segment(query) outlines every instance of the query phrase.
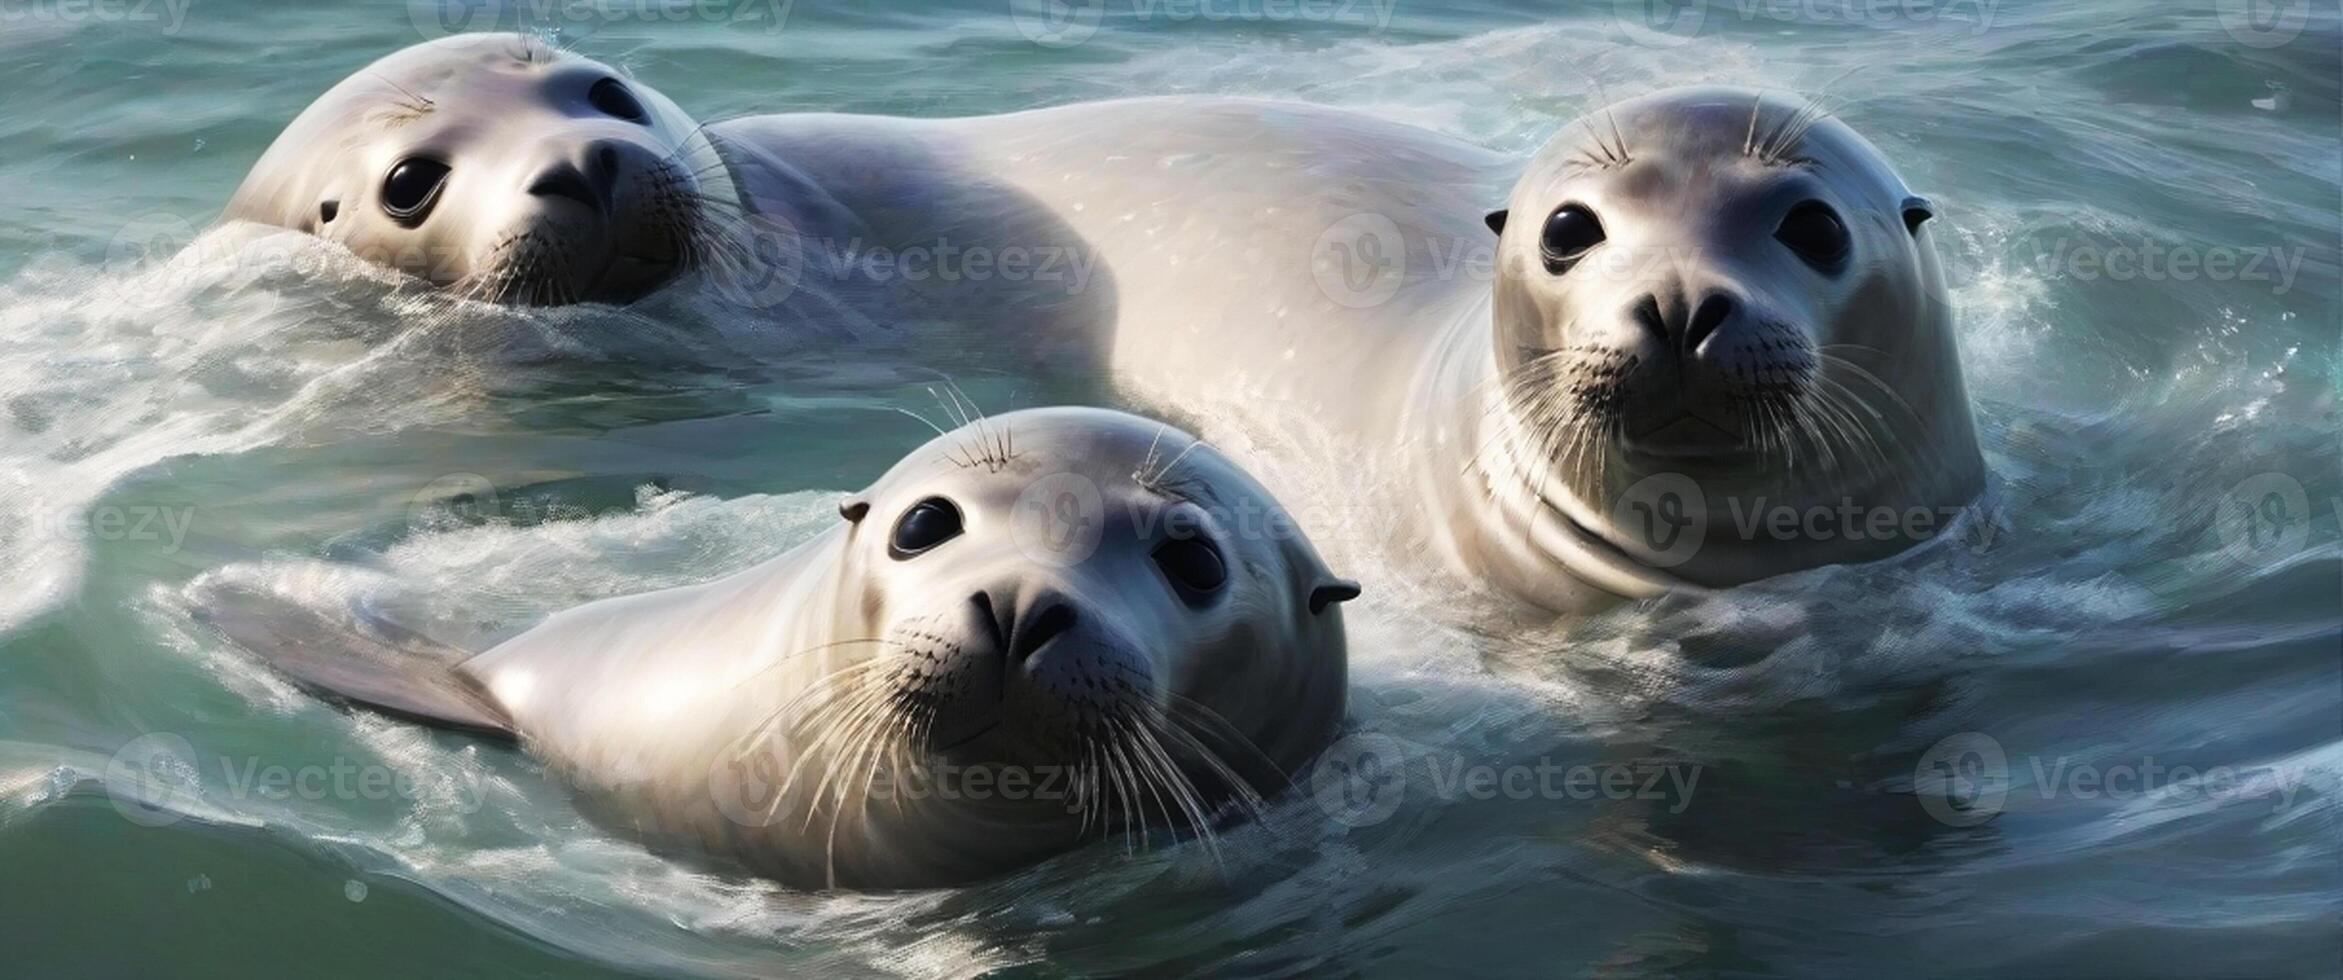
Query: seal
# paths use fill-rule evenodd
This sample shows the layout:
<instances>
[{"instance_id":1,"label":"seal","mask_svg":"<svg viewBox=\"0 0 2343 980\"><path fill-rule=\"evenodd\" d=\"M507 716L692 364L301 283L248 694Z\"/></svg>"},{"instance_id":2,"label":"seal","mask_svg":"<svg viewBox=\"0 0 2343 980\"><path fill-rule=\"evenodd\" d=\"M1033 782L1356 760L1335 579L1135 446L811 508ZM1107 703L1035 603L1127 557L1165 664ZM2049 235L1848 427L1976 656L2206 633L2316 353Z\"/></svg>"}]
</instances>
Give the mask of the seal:
<instances>
[{"instance_id":1,"label":"seal","mask_svg":"<svg viewBox=\"0 0 2343 980\"><path fill-rule=\"evenodd\" d=\"M788 325L794 342L836 335L867 355L896 344L949 352L955 365L986 357L1063 372L1099 371L1116 291L1085 244L1055 213L1003 182L899 140L864 149L849 135L820 160L834 169L818 181L796 166L796 147L765 138L754 118L702 125L649 84L529 34L460 34L414 45L373 62L336 84L293 120L251 168L221 217L315 234L378 266L404 272L458 297L518 305L633 302L680 284L723 306L722 319Z\"/></svg>"},{"instance_id":2,"label":"seal","mask_svg":"<svg viewBox=\"0 0 2343 980\"><path fill-rule=\"evenodd\" d=\"M705 584L604 600L569 610L451 668L448 652L378 621L338 627L245 590L209 590L205 619L289 677L337 700L435 724L512 737L581 790L594 811L659 843L689 844L793 885L867 888L938 887L993 876L1101 838L1163 828L1215 842L1215 823L1261 806L1330 743L1346 714L1346 652L1339 607L1358 587L1331 574L1267 491L1213 448L1165 425L1106 410L1059 407L977 419L908 455L865 491L843 500L838 525L773 560Z\"/></svg>"},{"instance_id":3,"label":"seal","mask_svg":"<svg viewBox=\"0 0 2343 980\"><path fill-rule=\"evenodd\" d=\"M1984 481L1948 300L1928 229L1935 207L1909 189L1874 145L1808 100L1732 87L1671 89L1599 109L1567 125L1528 164L1434 133L1331 109L1252 100L1176 98L1080 105L975 119L927 121L776 115L739 121L738 133L761 145L789 145L794 165L852 210L881 206L852 179L876 157L946 159L1016 187L1013 207L1045 206L1095 248L1114 284L1109 371L1142 401L1181 413L1222 446L1269 445L1288 455L1331 444L1316 462L1345 476L1311 479L1271 453L1243 461L1312 515L1373 511L1400 554L1425 546L1456 571L1550 610L1587 610L1626 599L1733 585L1808 567L1879 559L1930 538L1976 498ZM1397 473L1379 498L1361 474L1379 456Z\"/></svg>"}]
</instances>

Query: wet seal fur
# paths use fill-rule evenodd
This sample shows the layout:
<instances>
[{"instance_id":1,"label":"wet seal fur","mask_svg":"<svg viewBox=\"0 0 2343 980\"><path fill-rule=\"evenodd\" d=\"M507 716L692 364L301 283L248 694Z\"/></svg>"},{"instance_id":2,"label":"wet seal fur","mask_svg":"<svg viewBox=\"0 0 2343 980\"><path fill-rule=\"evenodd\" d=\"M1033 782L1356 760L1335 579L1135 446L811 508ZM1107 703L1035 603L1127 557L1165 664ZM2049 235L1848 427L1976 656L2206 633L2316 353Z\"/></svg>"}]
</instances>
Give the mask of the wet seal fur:
<instances>
[{"instance_id":1,"label":"wet seal fur","mask_svg":"<svg viewBox=\"0 0 2343 980\"><path fill-rule=\"evenodd\" d=\"M198 598L205 619L289 677L332 698L407 718L517 739L612 822L653 839L727 857L784 882L816 887L899 888L950 885L999 874L1096 840L1165 829L1212 843L1221 822L1262 808L1333 739L1346 714L1347 662L1340 607L1358 588L1332 575L1264 488L1209 446L1162 424L1102 409L1036 409L976 420L929 443L841 505L839 524L777 558L705 584L599 601L564 612L468 660L382 623L340 624L249 590L205 589Z\"/></svg>"}]
</instances>

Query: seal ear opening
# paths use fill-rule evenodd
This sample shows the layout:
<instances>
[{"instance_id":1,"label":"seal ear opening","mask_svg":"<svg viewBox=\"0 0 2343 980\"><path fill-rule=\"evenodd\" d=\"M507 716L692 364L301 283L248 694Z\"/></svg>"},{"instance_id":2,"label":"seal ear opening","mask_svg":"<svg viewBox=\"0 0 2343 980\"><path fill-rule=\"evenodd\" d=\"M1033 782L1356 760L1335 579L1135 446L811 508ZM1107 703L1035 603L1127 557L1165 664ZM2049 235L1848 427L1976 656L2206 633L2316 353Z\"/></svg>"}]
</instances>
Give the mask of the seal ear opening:
<instances>
[{"instance_id":1,"label":"seal ear opening","mask_svg":"<svg viewBox=\"0 0 2343 980\"><path fill-rule=\"evenodd\" d=\"M1903 220L1909 234L1916 235L1922 225L1935 216L1935 208L1926 198L1910 197L1903 202L1902 213Z\"/></svg>"},{"instance_id":2,"label":"seal ear opening","mask_svg":"<svg viewBox=\"0 0 2343 980\"><path fill-rule=\"evenodd\" d=\"M859 495L851 495L841 500L839 504L839 514L850 523L859 523L867 514L870 508L870 503Z\"/></svg>"},{"instance_id":3,"label":"seal ear opening","mask_svg":"<svg viewBox=\"0 0 2343 980\"><path fill-rule=\"evenodd\" d=\"M1327 606L1355 599L1361 594L1361 587L1355 582L1344 579L1336 579L1320 584L1313 589L1308 600L1309 609L1314 614L1322 613Z\"/></svg>"},{"instance_id":4,"label":"seal ear opening","mask_svg":"<svg viewBox=\"0 0 2343 980\"><path fill-rule=\"evenodd\" d=\"M1507 220L1508 214L1508 209L1499 209L1487 213L1484 217L1484 221L1491 231L1501 235Z\"/></svg>"}]
</instances>

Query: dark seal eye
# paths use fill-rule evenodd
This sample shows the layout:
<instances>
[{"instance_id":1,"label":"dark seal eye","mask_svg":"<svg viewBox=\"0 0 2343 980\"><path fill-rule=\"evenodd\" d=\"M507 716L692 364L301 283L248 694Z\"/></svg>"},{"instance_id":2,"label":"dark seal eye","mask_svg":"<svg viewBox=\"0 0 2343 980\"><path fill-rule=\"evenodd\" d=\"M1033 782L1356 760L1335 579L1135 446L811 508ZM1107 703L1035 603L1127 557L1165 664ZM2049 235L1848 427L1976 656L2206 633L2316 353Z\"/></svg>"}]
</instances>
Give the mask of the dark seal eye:
<instances>
[{"instance_id":1,"label":"dark seal eye","mask_svg":"<svg viewBox=\"0 0 2343 980\"><path fill-rule=\"evenodd\" d=\"M636 122L646 122L647 114L643 106L624 84L613 78L604 78L594 84L589 91L588 98L591 105L598 110L612 116Z\"/></svg>"},{"instance_id":2,"label":"dark seal eye","mask_svg":"<svg viewBox=\"0 0 2343 980\"><path fill-rule=\"evenodd\" d=\"M1785 217L1775 235L1776 239L1795 252L1810 265L1822 271L1835 271L1846 258L1851 248L1851 240L1848 231L1835 213L1826 205L1818 201L1808 201L1797 206Z\"/></svg>"},{"instance_id":3,"label":"dark seal eye","mask_svg":"<svg viewBox=\"0 0 2343 980\"><path fill-rule=\"evenodd\" d=\"M382 205L388 215L402 224L412 226L418 223L427 215L450 171L448 165L425 158L412 158L395 164L385 179L382 192Z\"/></svg>"},{"instance_id":4,"label":"dark seal eye","mask_svg":"<svg viewBox=\"0 0 2343 980\"><path fill-rule=\"evenodd\" d=\"M1216 549L1202 538L1175 538L1166 541L1155 549L1151 557L1172 582L1185 592L1196 597L1207 596L1217 591L1227 580L1226 568Z\"/></svg>"},{"instance_id":5,"label":"dark seal eye","mask_svg":"<svg viewBox=\"0 0 2343 980\"><path fill-rule=\"evenodd\" d=\"M890 552L898 559L907 558L930 549L961 534L963 529L962 515L955 505L942 497L930 497L916 504L902 515L895 527L890 542Z\"/></svg>"},{"instance_id":6,"label":"dark seal eye","mask_svg":"<svg viewBox=\"0 0 2343 980\"><path fill-rule=\"evenodd\" d=\"M1589 210L1577 204L1569 204L1562 207L1549 216L1541 232L1540 251L1548 272L1557 275L1563 274L1586 253L1606 240L1605 232L1598 218Z\"/></svg>"}]
</instances>

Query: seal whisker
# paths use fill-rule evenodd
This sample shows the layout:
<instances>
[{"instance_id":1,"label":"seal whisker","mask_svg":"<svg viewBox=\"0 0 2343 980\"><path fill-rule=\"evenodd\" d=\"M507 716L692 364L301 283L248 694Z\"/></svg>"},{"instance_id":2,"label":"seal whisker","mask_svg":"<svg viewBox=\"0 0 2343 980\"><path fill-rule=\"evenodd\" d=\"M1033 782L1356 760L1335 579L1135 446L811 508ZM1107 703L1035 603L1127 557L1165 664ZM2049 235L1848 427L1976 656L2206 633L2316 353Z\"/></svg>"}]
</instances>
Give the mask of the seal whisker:
<instances>
[{"instance_id":1,"label":"seal whisker","mask_svg":"<svg viewBox=\"0 0 2343 980\"><path fill-rule=\"evenodd\" d=\"M1170 831L1176 842L1177 832L1170 806L1162 794L1170 788L1165 784L1153 758L1145 753L1141 730L1126 719L1111 717L1105 722L1118 733L1117 743L1127 755L1132 777L1154 803L1157 811L1162 817L1161 825ZM1147 819L1143 807L1140 813L1140 837L1143 848L1151 845L1148 827L1155 824Z\"/></svg>"},{"instance_id":2,"label":"seal whisker","mask_svg":"<svg viewBox=\"0 0 2343 980\"><path fill-rule=\"evenodd\" d=\"M885 721L890 708L888 701L891 692L872 686L857 703L855 711L830 729L830 733L840 733L832 741L833 749L820 753L824 761L821 777L812 790L811 799L817 808L829 794L829 787L842 771L851 769L875 727ZM845 785L840 783L839 803L832 810L832 833L845 803ZM810 808L803 829L809 830L815 810Z\"/></svg>"},{"instance_id":3,"label":"seal whisker","mask_svg":"<svg viewBox=\"0 0 2343 980\"><path fill-rule=\"evenodd\" d=\"M1210 734L1233 743L1235 747L1245 750L1254 759L1268 766L1285 778L1290 786L1292 777L1284 773L1282 767L1259 748L1256 743L1222 715L1205 704L1175 692L1166 691L1164 695L1168 711L1167 718L1177 731L1183 714L1212 727ZM1208 752L1214 759L1218 762L1218 754ZM1194 734L1183 733L1194 739ZM1242 786L1245 781L1237 780Z\"/></svg>"},{"instance_id":4,"label":"seal whisker","mask_svg":"<svg viewBox=\"0 0 2343 980\"><path fill-rule=\"evenodd\" d=\"M1756 132L1764 99L1763 89L1759 89L1753 94L1750 114L1741 152L1744 157L1755 157Z\"/></svg>"},{"instance_id":5,"label":"seal whisker","mask_svg":"<svg viewBox=\"0 0 2343 980\"><path fill-rule=\"evenodd\" d=\"M1199 792L1193 783L1172 760L1149 726L1141 722L1132 722L1134 742L1176 804L1180 807L1182 817L1190 824L1196 841L1202 844L1216 865L1224 867L1217 834L1203 808ZM1166 821L1170 822L1171 814L1166 811Z\"/></svg>"},{"instance_id":6,"label":"seal whisker","mask_svg":"<svg viewBox=\"0 0 2343 980\"><path fill-rule=\"evenodd\" d=\"M750 739L760 739L778 730L793 710L824 696L834 694L837 687L863 680L861 674L879 671L885 665L879 660L869 660L833 671L808 683L806 687L768 714L746 733L734 740L733 744ZM814 711L806 717L796 719L796 724L804 724L833 711L837 706L837 699L816 703ZM754 749L743 749L739 755L743 756Z\"/></svg>"},{"instance_id":7,"label":"seal whisker","mask_svg":"<svg viewBox=\"0 0 2343 980\"><path fill-rule=\"evenodd\" d=\"M1257 819L1267 810L1267 801L1217 753L1194 734L1175 724L1162 729L1157 733L1160 737L1172 739L1182 748L1192 754L1217 778L1228 785L1230 792L1224 804L1241 810L1247 818ZM1285 780L1288 790L1294 785L1292 778L1271 760L1270 765Z\"/></svg>"},{"instance_id":8,"label":"seal whisker","mask_svg":"<svg viewBox=\"0 0 2343 980\"><path fill-rule=\"evenodd\" d=\"M863 790L853 796L857 815L867 814L868 796L880 770L879 761L902 718L902 712L893 709L893 698L880 698L872 714L873 720L862 725L860 742L843 758L847 779L839 781L837 801L832 808L831 824L825 838L825 859L826 875L834 888L836 879L836 845L837 831L847 812L849 782L858 768L864 772ZM816 798L822 794L817 787Z\"/></svg>"},{"instance_id":9,"label":"seal whisker","mask_svg":"<svg viewBox=\"0 0 2343 980\"><path fill-rule=\"evenodd\" d=\"M948 435L947 431L932 421L914 411L900 406L889 406L893 411L915 419L935 432L938 437Z\"/></svg>"},{"instance_id":10,"label":"seal whisker","mask_svg":"<svg viewBox=\"0 0 2343 980\"><path fill-rule=\"evenodd\" d=\"M763 818L770 823L784 803L791 798L790 790L796 785L799 776L813 760L824 758L824 743L831 732L843 730L841 725L827 729L807 746L801 747L794 758L788 760L789 766L779 787L775 791L773 801L767 808ZM833 703L841 706L837 714L844 718L868 696L862 691ZM819 806L820 794L816 793L806 799L806 825L809 826Z\"/></svg>"},{"instance_id":11,"label":"seal whisker","mask_svg":"<svg viewBox=\"0 0 2343 980\"><path fill-rule=\"evenodd\" d=\"M1855 378L1867 382L1915 423L1922 421L1920 413L1890 384L1862 366L1848 359L1829 353L1830 346L1816 350L1817 358L1825 369L1835 367L1850 374ZM1876 419L1882 422L1886 421L1875 408L1870 408L1867 402L1858 399L1858 404L1864 405ZM1827 371L1817 373L1817 378L1827 376ZM1856 345L1830 345L1852 347Z\"/></svg>"},{"instance_id":12,"label":"seal whisker","mask_svg":"<svg viewBox=\"0 0 2343 980\"><path fill-rule=\"evenodd\" d=\"M1123 801L1121 816L1127 856L1148 849L1146 803L1140 778L1119 732L1114 732L1115 737L1105 743L1114 767L1110 770L1118 783L1118 795Z\"/></svg>"},{"instance_id":13,"label":"seal whisker","mask_svg":"<svg viewBox=\"0 0 2343 980\"><path fill-rule=\"evenodd\" d=\"M1096 748L1093 739L1084 734L1081 741L1081 758L1075 763L1076 775L1069 781L1073 800L1072 807L1079 816L1076 832L1077 836L1085 838L1089 835L1092 820L1097 811L1096 800Z\"/></svg>"},{"instance_id":14,"label":"seal whisker","mask_svg":"<svg viewBox=\"0 0 2343 980\"><path fill-rule=\"evenodd\" d=\"M1216 750L1205 744L1197 732L1190 731L1179 719L1166 715L1167 724L1156 731L1158 737L1172 740L1228 787L1228 796L1223 805L1236 807L1249 819L1257 819L1267 810L1267 802L1242 775L1238 774ZM1213 722L1221 726L1220 736L1249 751L1282 779L1288 789L1294 787L1293 777L1285 772L1284 768L1264 753L1247 737L1210 708L1174 693L1167 693L1167 709L1191 711L1202 720Z\"/></svg>"}]
</instances>

